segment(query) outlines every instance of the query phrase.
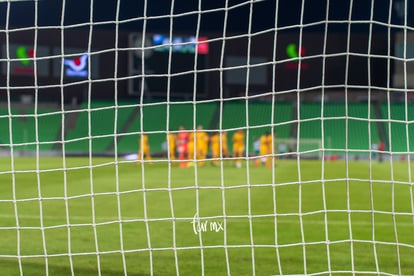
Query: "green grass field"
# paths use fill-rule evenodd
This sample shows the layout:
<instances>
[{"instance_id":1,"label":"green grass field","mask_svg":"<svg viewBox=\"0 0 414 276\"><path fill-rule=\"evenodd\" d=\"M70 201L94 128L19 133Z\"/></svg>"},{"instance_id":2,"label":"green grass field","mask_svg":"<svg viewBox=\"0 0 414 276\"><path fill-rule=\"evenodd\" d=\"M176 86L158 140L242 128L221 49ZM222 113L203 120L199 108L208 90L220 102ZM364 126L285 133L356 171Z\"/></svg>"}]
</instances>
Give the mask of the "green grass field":
<instances>
[{"instance_id":1,"label":"green grass field","mask_svg":"<svg viewBox=\"0 0 414 276\"><path fill-rule=\"evenodd\" d=\"M412 175L414 171L407 162L373 163L371 167L367 161L342 162L301 161L299 167L296 160L279 160L274 170L249 166L238 169L225 162L222 167L207 167L182 169L163 162L141 166L120 159L117 166L111 158L93 158L92 170L88 158L71 158L65 160L57 158L41 158L37 164L34 158L15 158L13 175L9 158L1 158L0 163L0 266L2 275L44 275L67 275L73 273L77 275L121 275L127 270L128 275L202 275L235 275L316 274L322 275L335 274L349 275L352 270L360 274L369 272L414 275L414 239ZM206 231L198 234L198 226L207 225ZM191 223L198 211L199 224Z\"/></svg>"}]
</instances>

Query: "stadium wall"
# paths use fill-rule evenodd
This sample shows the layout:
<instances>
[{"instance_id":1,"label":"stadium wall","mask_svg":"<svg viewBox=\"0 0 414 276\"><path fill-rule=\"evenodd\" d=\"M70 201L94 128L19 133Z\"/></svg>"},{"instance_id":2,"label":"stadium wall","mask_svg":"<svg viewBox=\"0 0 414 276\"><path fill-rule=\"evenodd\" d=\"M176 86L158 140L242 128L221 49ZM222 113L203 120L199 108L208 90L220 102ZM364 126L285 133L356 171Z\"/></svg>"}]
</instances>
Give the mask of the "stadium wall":
<instances>
[{"instance_id":1,"label":"stadium wall","mask_svg":"<svg viewBox=\"0 0 414 276\"><path fill-rule=\"evenodd\" d=\"M369 36L365 33L354 33L349 37L344 34L329 32L326 38L319 32L303 32L302 36L295 30L243 35L229 34L225 40L217 34L202 34L208 41L208 52L202 69L214 69L199 74L205 84L197 94L197 99L231 98L246 95L267 101L270 92L277 91L281 100L294 100L299 87L302 96L314 98L320 94L322 88L327 92L332 92L332 98L336 97L334 93L340 93L345 89L343 83L347 84L346 90L367 92L367 86L375 88L387 87L388 75L387 63L388 59L387 46L394 43L388 41L388 34L380 32ZM140 99L140 95L130 93L130 81L140 77L130 71L131 55L140 65L140 60L130 53L138 51L130 40L130 32L121 31L117 32L98 29L91 36L88 29L79 29L73 28L48 30L38 29L36 34L33 30L16 31L0 34L1 65L0 70L0 100L6 100L9 94L12 100L20 100L22 95L37 95L39 101L60 102L63 94L65 103L80 103L90 98L96 100L110 100L117 99L136 101ZM91 71L87 77L67 77L62 69L61 44L65 46L65 58L74 58L87 52L91 54ZM29 69L21 65L21 60L16 55L16 49L23 46L29 52L36 48L37 77L35 84L33 59L29 59ZM166 91L154 91L152 99L165 99ZM180 99L192 99L193 92L177 94ZM358 100L361 96L349 93L349 100ZM295 53L301 56L300 60L294 57ZM221 74L220 63L225 68ZM344 73L348 62L348 74ZM366 53L373 55L367 59ZM324 62L326 66L324 71L322 66ZM37 45L33 45L33 41L37 41ZM117 50L112 46L117 44ZM171 94L172 99L177 95ZM8 50L5 45L10 45ZM114 65L117 58L117 66Z\"/></svg>"}]
</instances>

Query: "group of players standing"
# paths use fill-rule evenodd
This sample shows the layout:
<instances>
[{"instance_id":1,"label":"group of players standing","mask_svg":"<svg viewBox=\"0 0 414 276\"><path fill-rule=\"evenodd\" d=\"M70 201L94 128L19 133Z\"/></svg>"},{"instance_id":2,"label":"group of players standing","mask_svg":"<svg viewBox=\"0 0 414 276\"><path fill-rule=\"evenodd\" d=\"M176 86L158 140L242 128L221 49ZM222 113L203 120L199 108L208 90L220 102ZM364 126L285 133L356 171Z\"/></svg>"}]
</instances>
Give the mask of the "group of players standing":
<instances>
[{"instance_id":1,"label":"group of players standing","mask_svg":"<svg viewBox=\"0 0 414 276\"><path fill-rule=\"evenodd\" d=\"M214 132L209 136L200 124L195 131L188 131L181 125L177 133L172 132L168 134L166 140L168 155L170 160L177 160L176 155L178 155L178 159L181 167L189 167L196 161L197 166L204 166L207 159L208 151L210 145L211 155L211 159L212 165L219 165L221 159L230 157L228 147L227 131L218 131ZM260 151L254 162L255 167L264 164L270 168L272 164L272 158L274 158L274 136L270 132L266 132L260 138ZM245 134L243 130L239 128L232 136L232 152L231 159L238 168L242 167L242 161L245 156ZM143 133L140 140L140 149L138 153L138 160L146 159L151 160L150 150L148 136Z\"/></svg>"}]
</instances>

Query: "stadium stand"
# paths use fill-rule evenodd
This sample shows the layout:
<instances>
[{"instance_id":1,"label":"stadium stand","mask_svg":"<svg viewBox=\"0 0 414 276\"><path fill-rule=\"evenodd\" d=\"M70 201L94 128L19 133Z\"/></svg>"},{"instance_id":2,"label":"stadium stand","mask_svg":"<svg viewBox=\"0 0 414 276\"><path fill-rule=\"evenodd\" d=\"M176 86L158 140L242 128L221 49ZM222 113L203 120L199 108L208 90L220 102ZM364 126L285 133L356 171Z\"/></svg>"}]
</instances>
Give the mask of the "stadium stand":
<instances>
[{"instance_id":1,"label":"stadium stand","mask_svg":"<svg viewBox=\"0 0 414 276\"><path fill-rule=\"evenodd\" d=\"M324 131L324 147L332 150L327 153L332 153L343 154L345 149L352 150L352 154L367 154L366 150L369 150L370 136L371 138L371 143L379 143L379 138L374 109L371 105L370 115L368 117L368 105L365 103L348 103L348 110L345 103L325 103L323 107L323 114L321 114L322 107L320 103L301 103L300 116L301 121L300 126L300 139L322 139L322 123ZM316 148L301 148L301 151L311 150ZM369 136L369 126L371 134Z\"/></svg>"},{"instance_id":2,"label":"stadium stand","mask_svg":"<svg viewBox=\"0 0 414 276\"><path fill-rule=\"evenodd\" d=\"M197 103L196 106L190 103L182 103L172 104L170 107L170 130L177 130L180 125L182 125L187 129L192 129L198 126L198 125L202 125L205 129L211 129L213 121L213 117L219 104L215 103L207 102L205 103ZM194 109L197 111L194 113Z\"/></svg>"},{"instance_id":3,"label":"stadium stand","mask_svg":"<svg viewBox=\"0 0 414 276\"><path fill-rule=\"evenodd\" d=\"M248 118L249 134L249 152L253 152L253 140L270 129L268 125L272 114L272 104L268 102L250 102L248 106L248 116L246 116L246 105L244 101L224 101L222 111L218 102L191 103L171 102L169 108L165 102L154 102L147 105L142 109L144 120L142 130L148 132L152 153L162 153L162 144L165 140L165 132L168 118L169 130L176 131L181 124L188 129L193 129L198 125L203 125L208 132L218 129L229 129L229 148L231 149L231 137L235 128L246 128L246 118ZM343 153L346 143L353 154L366 154L370 143L379 143L378 122L372 105L370 116L368 116L368 105L364 103L348 103L347 112L345 103L325 103L321 114L322 107L320 103L303 102L300 107L300 139L322 140L322 123L324 127L325 148L333 149L327 153ZM89 134L94 137L92 141L92 151L95 155L114 151L115 106L110 102L92 102L89 109L87 103L82 104L79 109L72 112L77 113L76 123L73 128L66 127L65 142L66 153L83 154L89 152ZM15 150L36 151L36 141L38 141L40 150L49 150L58 149L61 133L62 114L59 109L41 107L35 115L34 110L13 110L12 123L12 137ZM137 152L139 134L141 130L140 109L130 103L120 103L117 109L116 133L118 152L122 154ZM408 106L408 119L405 115L405 104L391 104L389 123L385 121L386 139L391 128L391 140L389 148L396 152L407 152L407 137L414 136L414 124L408 124L408 136L405 125L414 119L414 108ZM275 103L274 114L274 124L278 139L296 138L296 125L291 122L296 115L292 103ZM0 144L10 144L8 108L0 108L0 127L4 130L0 134ZM318 148L316 144L301 145L300 151L314 150ZM383 119L388 119L388 105L381 105L381 115ZM38 124L38 132L36 138L36 116ZM90 109L90 126L88 122L89 112ZM222 112L222 122L218 121ZM348 111L348 120L344 119ZM368 134L370 125L371 136ZM414 147L410 145L412 152Z\"/></svg>"},{"instance_id":4,"label":"stadium stand","mask_svg":"<svg viewBox=\"0 0 414 276\"><path fill-rule=\"evenodd\" d=\"M60 133L61 127L60 128L62 117L58 110L50 108L40 108L39 107L35 115L34 110L25 110L22 112L17 110L13 110L11 119L12 129L11 138L13 143L10 143L10 122L8 117L7 119L7 109L3 108L0 111L0 126L2 130L0 136L0 143L5 144L13 144L15 150L33 151L36 150L36 142L39 142L39 150L52 150L59 139L58 138ZM38 123L37 128L38 132L36 134L36 117Z\"/></svg>"},{"instance_id":5,"label":"stadium stand","mask_svg":"<svg viewBox=\"0 0 414 276\"><path fill-rule=\"evenodd\" d=\"M151 152L159 153L162 152L162 144L165 140L165 132L167 124L167 112L169 112L169 130L173 131L177 131L179 126L182 125L187 129L192 129L198 125L203 125L204 128L208 129L211 123L217 104L213 103L197 103L196 112L194 115L194 105L190 103L176 103L172 102L168 107L166 103L155 103L148 105L146 105L142 111L143 119L142 131L149 132L148 137L150 144ZM134 153L138 151L138 141L139 133L141 130L141 112L139 109L135 117L130 126L126 131L126 133L120 140L118 144L118 151L122 153Z\"/></svg>"},{"instance_id":6,"label":"stadium stand","mask_svg":"<svg viewBox=\"0 0 414 276\"><path fill-rule=\"evenodd\" d=\"M136 108L125 104L126 103L120 103L117 109L117 115L113 103L105 102L95 102L90 104L90 113L89 115L87 103L82 104L78 112L78 117L74 128L69 130L66 134L65 142L66 140L65 150L70 153L82 153L89 152L89 135L93 136L92 145L92 153L103 153L109 149L113 148L114 143L115 123L116 125L116 133L120 133L121 129L125 125L129 118ZM90 126L88 123L90 115Z\"/></svg>"},{"instance_id":7,"label":"stadium stand","mask_svg":"<svg viewBox=\"0 0 414 276\"><path fill-rule=\"evenodd\" d=\"M135 115L129 128L124 132L120 138L117 146L120 153L136 153L138 150L138 145L139 133L141 130L141 111L143 114L143 131L148 132L156 132L165 129L166 125L165 119L166 117L166 105L161 103L153 103L155 104L146 106L141 110L138 108L134 115ZM152 151L160 150L163 139L162 134L152 133L147 133L148 135L150 146Z\"/></svg>"},{"instance_id":8,"label":"stadium stand","mask_svg":"<svg viewBox=\"0 0 414 276\"><path fill-rule=\"evenodd\" d=\"M387 104L382 104L381 109L383 118L388 121L384 122L386 133L386 138L389 141L385 141L388 146L389 150L393 152L401 152L414 151L414 140L411 138L414 137L414 107L408 104L406 109L406 104L392 104L388 106ZM410 144L408 147L407 140Z\"/></svg>"},{"instance_id":9,"label":"stadium stand","mask_svg":"<svg viewBox=\"0 0 414 276\"><path fill-rule=\"evenodd\" d=\"M8 144L9 146L10 142L10 118L7 117L8 113L7 109L2 108L1 110L0 108L0 125L2 130L0 133L0 139L1 143ZM18 141L22 142L22 139L23 135L20 135L16 132L15 136L13 132L14 128L12 130L12 138L14 142L18 143ZM16 124L19 124L18 118L14 117L12 117L11 119L12 125L16 120Z\"/></svg>"},{"instance_id":10,"label":"stadium stand","mask_svg":"<svg viewBox=\"0 0 414 276\"><path fill-rule=\"evenodd\" d=\"M59 140L61 134L61 130L62 116L61 112L53 109L39 109L37 117L38 125L37 127L38 131L38 141L40 142L39 147L40 150L53 150ZM36 127L35 116L30 116L26 118L26 126L29 134L29 141L36 141L35 133ZM29 149L35 149L35 144L31 144Z\"/></svg>"},{"instance_id":11,"label":"stadium stand","mask_svg":"<svg viewBox=\"0 0 414 276\"><path fill-rule=\"evenodd\" d=\"M250 102L248 106L249 129L248 134L249 147L249 152L253 152L253 143L255 139L260 137L264 132L272 130L268 126L269 122L271 122L272 110L272 104L269 102ZM245 102L241 101L239 102L225 102L223 106L222 127L224 129L230 129L246 127L246 106ZM290 132L291 124L284 124L284 123L292 120L292 103L276 103L274 110L274 122L275 126L274 130L277 134L277 138L289 138ZM229 139L229 149L232 145L231 140L234 131L229 131L228 135Z\"/></svg>"},{"instance_id":12,"label":"stadium stand","mask_svg":"<svg viewBox=\"0 0 414 276\"><path fill-rule=\"evenodd\" d=\"M155 103L147 105L142 109L143 119L144 117L142 130L148 133L151 151L157 153L162 152L162 144L165 140L165 132L167 124L167 112L169 112L169 130L176 131L181 124L187 129L192 129L198 125L203 125L206 130L210 126L217 104L213 103L198 103L196 107L196 113L194 114L194 106L190 103L180 103L171 103L168 110L167 103ZM120 140L118 144L118 151L122 153L134 153L138 151L138 139L141 128L141 110L137 111L132 123ZM194 121L194 117L195 115L195 124Z\"/></svg>"}]
</instances>

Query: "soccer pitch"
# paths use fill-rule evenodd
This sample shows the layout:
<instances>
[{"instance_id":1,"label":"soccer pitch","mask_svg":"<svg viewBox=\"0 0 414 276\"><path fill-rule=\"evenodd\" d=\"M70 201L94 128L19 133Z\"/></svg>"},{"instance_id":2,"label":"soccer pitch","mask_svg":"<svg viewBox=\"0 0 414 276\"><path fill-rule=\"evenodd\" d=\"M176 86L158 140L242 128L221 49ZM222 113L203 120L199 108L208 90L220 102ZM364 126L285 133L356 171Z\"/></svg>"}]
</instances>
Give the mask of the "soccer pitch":
<instances>
[{"instance_id":1,"label":"soccer pitch","mask_svg":"<svg viewBox=\"0 0 414 276\"><path fill-rule=\"evenodd\" d=\"M380 271L384 273L414 275L414 257L413 189L411 176L414 171L407 162L389 162L345 161L330 162L299 160L278 160L275 169L254 168L251 161L238 170L227 160L219 168L210 165L181 169L176 165L157 160L152 164L141 165L120 159L117 165L112 158L50 158L41 157L37 163L35 158L15 158L13 168L9 158L0 158L0 252L1 274L16 275L22 271L26 275L38 275L48 273L52 275L86 274L121 275L126 271L130 275L202 275L253 275L296 274L324 274L354 271L358 273Z\"/></svg>"}]
</instances>

